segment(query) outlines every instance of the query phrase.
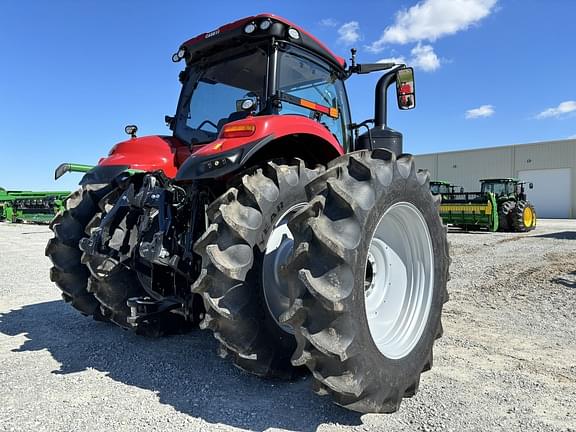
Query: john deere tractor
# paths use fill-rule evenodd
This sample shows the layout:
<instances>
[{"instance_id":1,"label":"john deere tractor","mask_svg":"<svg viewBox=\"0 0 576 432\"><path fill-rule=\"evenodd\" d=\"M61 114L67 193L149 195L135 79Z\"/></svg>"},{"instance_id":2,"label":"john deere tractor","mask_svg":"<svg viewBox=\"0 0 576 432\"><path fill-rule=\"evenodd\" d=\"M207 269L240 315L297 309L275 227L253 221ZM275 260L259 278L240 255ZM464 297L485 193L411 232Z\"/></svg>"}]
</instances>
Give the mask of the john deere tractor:
<instances>
[{"instance_id":1,"label":"john deere tractor","mask_svg":"<svg viewBox=\"0 0 576 432\"><path fill-rule=\"evenodd\" d=\"M525 183L512 178L501 178L497 179L481 179L481 192L451 192L442 195L441 216L444 223L468 229L475 229L484 228L490 231L510 231L523 232L533 230L536 225L536 213L532 204L526 200ZM532 188L531 182L528 187Z\"/></svg>"},{"instance_id":2,"label":"john deere tractor","mask_svg":"<svg viewBox=\"0 0 576 432\"><path fill-rule=\"evenodd\" d=\"M212 332L220 344L220 353L240 368L263 377L296 377L305 369L312 371L314 391L331 396L337 404L361 412L392 412L418 389L421 373L432 366L432 343L442 334L441 313L445 301L449 262L447 237L438 212L441 199L430 194L428 172L417 172L412 156L403 153L402 134L387 127L387 89L395 84L399 109L415 108L413 70L400 63L357 64L355 50L348 65L308 32L275 15L257 15L233 22L184 42L171 59L185 66L179 76L182 88L175 115L165 117L173 135L136 137L136 127L126 127L131 137L118 145L80 180L81 188L66 201L66 208L50 224L54 234L45 251L54 264L50 276L62 291L64 299L84 314L151 336L187 330L195 325ZM376 85L374 119L352 123L345 84L353 75L382 72ZM63 164L56 175L76 170L74 164Z\"/></svg>"},{"instance_id":3,"label":"john deere tractor","mask_svg":"<svg viewBox=\"0 0 576 432\"><path fill-rule=\"evenodd\" d=\"M499 224L500 230L505 231L512 231L523 232L533 230L536 226L536 213L533 205L527 201L525 190L525 183L513 178L501 178L497 179L481 179L481 192L494 194L497 203ZM533 183L528 183L529 188L532 189Z\"/></svg>"}]
</instances>

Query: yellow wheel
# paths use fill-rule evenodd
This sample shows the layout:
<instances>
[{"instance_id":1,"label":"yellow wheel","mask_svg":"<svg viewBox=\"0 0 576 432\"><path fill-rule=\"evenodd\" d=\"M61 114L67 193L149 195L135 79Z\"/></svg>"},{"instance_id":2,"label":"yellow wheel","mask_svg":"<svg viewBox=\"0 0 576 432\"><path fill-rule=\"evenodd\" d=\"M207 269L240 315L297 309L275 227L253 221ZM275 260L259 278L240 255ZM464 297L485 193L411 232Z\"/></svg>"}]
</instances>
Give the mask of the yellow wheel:
<instances>
[{"instance_id":1,"label":"yellow wheel","mask_svg":"<svg viewBox=\"0 0 576 432\"><path fill-rule=\"evenodd\" d=\"M524 225L526 228L530 228L533 226L534 222L534 213L532 209L532 208L528 207L528 206L524 208L523 215L523 221Z\"/></svg>"}]
</instances>

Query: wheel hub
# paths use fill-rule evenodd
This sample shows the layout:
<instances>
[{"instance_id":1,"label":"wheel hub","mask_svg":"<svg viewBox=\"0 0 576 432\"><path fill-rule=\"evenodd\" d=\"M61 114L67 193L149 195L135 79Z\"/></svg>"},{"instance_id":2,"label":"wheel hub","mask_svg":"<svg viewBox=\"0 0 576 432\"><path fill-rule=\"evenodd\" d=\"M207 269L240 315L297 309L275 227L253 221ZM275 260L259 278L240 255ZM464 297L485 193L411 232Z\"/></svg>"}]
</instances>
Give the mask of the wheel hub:
<instances>
[{"instance_id":1,"label":"wheel hub","mask_svg":"<svg viewBox=\"0 0 576 432\"><path fill-rule=\"evenodd\" d=\"M370 250L368 253L366 269L365 282L364 286L366 298L370 295L373 290L375 283L375 279L377 271L376 264L373 256Z\"/></svg>"},{"instance_id":2,"label":"wheel hub","mask_svg":"<svg viewBox=\"0 0 576 432\"><path fill-rule=\"evenodd\" d=\"M531 227L533 223L533 213L531 208L530 207L526 207L524 210L523 215L523 220L525 227Z\"/></svg>"},{"instance_id":3,"label":"wheel hub","mask_svg":"<svg viewBox=\"0 0 576 432\"><path fill-rule=\"evenodd\" d=\"M381 353L389 358L396 359L403 358L411 352L420 339L425 327L431 307L434 278L434 261L432 244L427 225L420 211L412 203L400 202L391 206L382 217L377 226L370 244L366 262L365 293L365 311L372 339Z\"/></svg>"}]
</instances>

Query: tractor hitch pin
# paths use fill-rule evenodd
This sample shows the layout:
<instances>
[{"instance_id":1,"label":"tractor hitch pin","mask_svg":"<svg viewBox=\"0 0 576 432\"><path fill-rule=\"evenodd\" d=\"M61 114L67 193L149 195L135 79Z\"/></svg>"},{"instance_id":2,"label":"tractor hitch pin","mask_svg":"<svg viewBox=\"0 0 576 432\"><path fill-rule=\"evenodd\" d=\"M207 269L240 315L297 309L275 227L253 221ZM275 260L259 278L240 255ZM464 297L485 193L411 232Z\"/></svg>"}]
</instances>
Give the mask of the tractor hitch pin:
<instances>
[{"instance_id":1,"label":"tractor hitch pin","mask_svg":"<svg viewBox=\"0 0 576 432\"><path fill-rule=\"evenodd\" d=\"M168 299L161 301L157 301L149 297L132 297L127 300L127 305L130 309L130 315L127 319L127 321L132 327L136 328L143 321L154 317L174 309L181 307L181 304L173 300Z\"/></svg>"}]
</instances>

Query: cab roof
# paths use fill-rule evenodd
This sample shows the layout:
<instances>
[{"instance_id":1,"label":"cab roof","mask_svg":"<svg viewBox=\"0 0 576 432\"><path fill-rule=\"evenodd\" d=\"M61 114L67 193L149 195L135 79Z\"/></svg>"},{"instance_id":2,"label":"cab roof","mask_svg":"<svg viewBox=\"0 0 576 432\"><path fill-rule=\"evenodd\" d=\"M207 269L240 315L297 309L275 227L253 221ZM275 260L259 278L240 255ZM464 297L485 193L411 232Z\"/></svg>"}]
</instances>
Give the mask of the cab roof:
<instances>
[{"instance_id":1,"label":"cab roof","mask_svg":"<svg viewBox=\"0 0 576 432\"><path fill-rule=\"evenodd\" d=\"M481 179L480 182L493 182L491 183L500 182L518 182L519 180L515 178L488 178L486 179Z\"/></svg>"},{"instance_id":2,"label":"cab roof","mask_svg":"<svg viewBox=\"0 0 576 432\"><path fill-rule=\"evenodd\" d=\"M343 71L346 67L345 59L336 55L315 37L300 27L281 17L266 13L244 18L222 26L215 30L203 33L183 43L178 51L184 49L187 63L193 62L199 58L221 50L236 42L238 43L268 39L273 37L283 40L288 40L313 52ZM245 30L251 22L256 28L248 34ZM260 26L263 21L270 21L269 25L264 31ZM293 29L297 32L289 31Z\"/></svg>"}]
</instances>

